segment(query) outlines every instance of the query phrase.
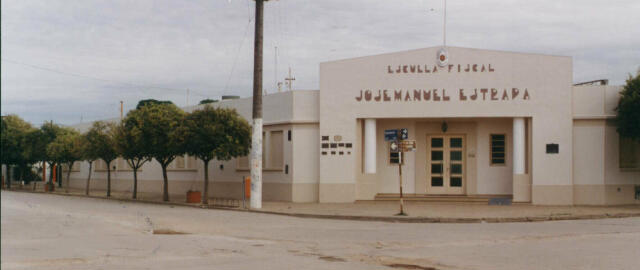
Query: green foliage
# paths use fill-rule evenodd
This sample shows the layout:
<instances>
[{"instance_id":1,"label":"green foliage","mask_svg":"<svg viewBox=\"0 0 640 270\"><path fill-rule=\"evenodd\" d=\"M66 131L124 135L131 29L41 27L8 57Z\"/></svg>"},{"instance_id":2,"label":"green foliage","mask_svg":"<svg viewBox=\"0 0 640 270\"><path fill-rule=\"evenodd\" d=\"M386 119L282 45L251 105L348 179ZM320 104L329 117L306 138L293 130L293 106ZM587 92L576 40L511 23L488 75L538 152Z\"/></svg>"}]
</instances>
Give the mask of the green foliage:
<instances>
[{"instance_id":1,"label":"green foliage","mask_svg":"<svg viewBox=\"0 0 640 270\"><path fill-rule=\"evenodd\" d=\"M184 153L184 139L179 132L184 116L184 112L176 106L172 104L151 104L139 108L129 113L125 125L135 126L139 129L135 131L140 133L136 135L141 139L141 146L144 147L140 151L149 157L155 158L163 167L169 164L176 156Z\"/></svg>"},{"instance_id":2,"label":"green foliage","mask_svg":"<svg viewBox=\"0 0 640 270\"><path fill-rule=\"evenodd\" d=\"M35 129L27 122L16 115L8 115L3 117L2 116L1 125L0 141L1 153L0 155L2 164L12 165L16 165L30 163L28 158L25 154L24 149L27 142L26 139L28 133Z\"/></svg>"},{"instance_id":3,"label":"green foliage","mask_svg":"<svg viewBox=\"0 0 640 270\"><path fill-rule=\"evenodd\" d=\"M80 134L76 131L71 129L67 129L61 134L56 137L52 142L47 145L46 151L48 157L55 161L55 163L63 164L67 164L71 167L75 161L81 160L82 156L82 138Z\"/></svg>"},{"instance_id":4,"label":"green foliage","mask_svg":"<svg viewBox=\"0 0 640 270\"><path fill-rule=\"evenodd\" d=\"M218 102L218 100L210 99L203 99L205 100L201 100L199 103L199 105L201 105L213 103Z\"/></svg>"},{"instance_id":5,"label":"green foliage","mask_svg":"<svg viewBox=\"0 0 640 270\"><path fill-rule=\"evenodd\" d=\"M92 162L100 158L97 151L97 148L92 146L92 142L94 142L98 140L99 139L95 138L98 134L99 133L93 132L92 133L90 129L89 131L81 135L80 142L80 150L82 158L80 159L90 162Z\"/></svg>"},{"instance_id":6,"label":"green foliage","mask_svg":"<svg viewBox=\"0 0 640 270\"><path fill-rule=\"evenodd\" d=\"M149 105L164 104L174 104L170 101L160 101L153 99L147 99L145 100L140 100L137 105L136 108L136 109L140 109L141 107Z\"/></svg>"},{"instance_id":7,"label":"green foliage","mask_svg":"<svg viewBox=\"0 0 640 270\"><path fill-rule=\"evenodd\" d=\"M108 164L109 164L118 157L118 153L116 149L115 139L116 133L116 125L113 123L109 123L101 121L93 122L93 125L85 136L86 140L85 143L86 143L83 155L87 159L93 155L103 160Z\"/></svg>"},{"instance_id":8,"label":"green foliage","mask_svg":"<svg viewBox=\"0 0 640 270\"><path fill-rule=\"evenodd\" d=\"M630 138L636 141L640 142L640 69L634 77L630 75L626 82L626 84L620 94L622 94L616 109L617 113L616 119L617 131L621 136Z\"/></svg>"},{"instance_id":9,"label":"green foliage","mask_svg":"<svg viewBox=\"0 0 640 270\"><path fill-rule=\"evenodd\" d=\"M234 109L215 108L208 105L201 109L193 112L187 116L185 122L184 137L186 141L185 147L186 152L190 155L195 156L204 161L208 161L212 159L223 160L228 160L234 157L247 155L250 147L250 135L251 129L247 121L240 116Z\"/></svg>"},{"instance_id":10,"label":"green foliage","mask_svg":"<svg viewBox=\"0 0 640 270\"><path fill-rule=\"evenodd\" d=\"M33 153L35 153L37 157L44 156L43 160L47 161L51 164L60 163L54 157L49 155L47 151L47 146L54 141L57 137L62 136L71 131L70 129L62 127L56 124L49 122L42 125L40 129L41 132L33 138L41 141L37 142L39 149L33 149Z\"/></svg>"},{"instance_id":11,"label":"green foliage","mask_svg":"<svg viewBox=\"0 0 640 270\"><path fill-rule=\"evenodd\" d=\"M42 129L31 129L25 136L25 144L23 149L25 158L30 162L33 163L40 161L47 161L47 157L46 148L48 144L48 140L45 134Z\"/></svg>"},{"instance_id":12,"label":"green foliage","mask_svg":"<svg viewBox=\"0 0 640 270\"><path fill-rule=\"evenodd\" d=\"M116 148L118 152L129 164L134 170L136 170L141 167L144 163L149 160L150 153L147 152L145 147L143 133L143 124L139 109L136 109L129 112L117 129L116 138Z\"/></svg>"}]
</instances>

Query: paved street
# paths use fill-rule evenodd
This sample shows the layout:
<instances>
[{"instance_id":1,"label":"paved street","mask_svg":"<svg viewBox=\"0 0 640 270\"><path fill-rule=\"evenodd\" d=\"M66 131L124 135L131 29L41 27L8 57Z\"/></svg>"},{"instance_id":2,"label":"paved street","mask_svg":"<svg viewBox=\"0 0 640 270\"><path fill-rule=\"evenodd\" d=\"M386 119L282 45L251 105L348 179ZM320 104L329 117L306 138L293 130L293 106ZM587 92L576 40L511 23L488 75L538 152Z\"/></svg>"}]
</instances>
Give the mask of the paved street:
<instances>
[{"instance_id":1,"label":"paved street","mask_svg":"<svg viewBox=\"0 0 640 270\"><path fill-rule=\"evenodd\" d=\"M469 224L412 224L296 218L274 215L218 210L210 210L87 198L2 191L1 226L1 269L315 269L636 269L640 263L640 218L585 220L525 223Z\"/></svg>"}]
</instances>

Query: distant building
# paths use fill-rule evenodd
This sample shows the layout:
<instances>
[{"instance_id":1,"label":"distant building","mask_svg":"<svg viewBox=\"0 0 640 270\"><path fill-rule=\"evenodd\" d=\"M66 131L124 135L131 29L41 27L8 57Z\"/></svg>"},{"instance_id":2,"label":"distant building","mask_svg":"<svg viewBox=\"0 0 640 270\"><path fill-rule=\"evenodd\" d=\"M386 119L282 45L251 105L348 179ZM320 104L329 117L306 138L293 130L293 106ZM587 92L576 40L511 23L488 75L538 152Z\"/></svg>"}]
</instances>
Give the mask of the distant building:
<instances>
[{"instance_id":1,"label":"distant building","mask_svg":"<svg viewBox=\"0 0 640 270\"><path fill-rule=\"evenodd\" d=\"M640 145L619 137L612 122L621 87L609 86L605 81L573 87L572 61L570 57L449 47L430 48L320 63L320 91L292 91L267 95L264 99L264 122L263 199L302 202L344 202L394 198L399 193L397 155L389 148L392 130L407 128L409 140L415 140L417 150L403 154L403 192L414 199L508 197L514 201L542 205L603 205L640 203ZM240 197L242 178L250 175L248 159L246 157L224 162L212 161L210 193L215 197ZM181 195L189 189L202 189L202 162L186 156L175 160L169 170L169 191ZM161 170L156 161L145 165L139 175L140 192L161 192ZM132 190L132 174L123 161L117 160L113 184L115 190ZM212 105L235 108L249 120L251 115L251 98L218 101ZM103 164L97 164L91 187L104 189L106 175ZM72 175L74 186L83 187L88 166L81 163Z\"/></svg>"}]
</instances>

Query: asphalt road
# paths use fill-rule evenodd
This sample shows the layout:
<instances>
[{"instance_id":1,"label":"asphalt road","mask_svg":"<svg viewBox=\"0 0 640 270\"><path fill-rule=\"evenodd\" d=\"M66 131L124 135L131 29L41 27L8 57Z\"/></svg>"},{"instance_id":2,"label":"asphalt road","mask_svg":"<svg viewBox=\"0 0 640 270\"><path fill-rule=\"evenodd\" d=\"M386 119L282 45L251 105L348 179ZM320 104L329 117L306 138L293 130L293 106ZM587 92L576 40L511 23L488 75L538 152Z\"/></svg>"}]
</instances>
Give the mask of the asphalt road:
<instances>
[{"instance_id":1,"label":"asphalt road","mask_svg":"<svg viewBox=\"0 0 640 270\"><path fill-rule=\"evenodd\" d=\"M637 269L640 264L640 218L585 220L525 223L471 224L410 224L297 218L273 215L220 210L208 210L97 199L1 191L1 269L8 269L474 269Z\"/></svg>"}]
</instances>

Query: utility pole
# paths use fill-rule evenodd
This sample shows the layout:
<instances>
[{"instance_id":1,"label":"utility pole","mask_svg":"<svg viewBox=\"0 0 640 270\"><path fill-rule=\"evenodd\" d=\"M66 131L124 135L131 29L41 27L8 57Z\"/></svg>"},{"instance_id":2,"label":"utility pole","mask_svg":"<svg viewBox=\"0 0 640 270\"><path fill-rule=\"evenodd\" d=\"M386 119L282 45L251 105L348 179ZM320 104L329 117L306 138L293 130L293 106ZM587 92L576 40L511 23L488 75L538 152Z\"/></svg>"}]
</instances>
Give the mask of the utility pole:
<instances>
[{"instance_id":1,"label":"utility pole","mask_svg":"<svg viewBox=\"0 0 640 270\"><path fill-rule=\"evenodd\" d=\"M262 84L263 56L262 52L263 42L263 20L264 2L268 0L255 0L256 5L255 22L254 51L254 67L253 90L253 108L252 112L253 120L252 138L251 159L251 186L250 207L254 209L258 209L262 208L262 135L263 124L262 120Z\"/></svg>"},{"instance_id":2,"label":"utility pole","mask_svg":"<svg viewBox=\"0 0 640 270\"><path fill-rule=\"evenodd\" d=\"M123 117L123 101L120 101L120 119L122 123Z\"/></svg>"},{"instance_id":3,"label":"utility pole","mask_svg":"<svg viewBox=\"0 0 640 270\"><path fill-rule=\"evenodd\" d=\"M278 63L278 47L276 46L273 48L275 49L274 62L274 81L276 85L277 89L277 92L281 92L280 87L278 81L278 69L277 71Z\"/></svg>"},{"instance_id":4,"label":"utility pole","mask_svg":"<svg viewBox=\"0 0 640 270\"><path fill-rule=\"evenodd\" d=\"M291 70L290 66L288 72L289 70L288 76L289 77L285 78L286 83L288 87L288 90L291 91L292 89L292 84L295 79L295 77L292 77Z\"/></svg>"}]
</instances>

